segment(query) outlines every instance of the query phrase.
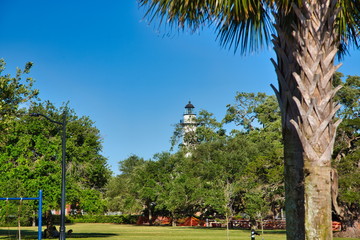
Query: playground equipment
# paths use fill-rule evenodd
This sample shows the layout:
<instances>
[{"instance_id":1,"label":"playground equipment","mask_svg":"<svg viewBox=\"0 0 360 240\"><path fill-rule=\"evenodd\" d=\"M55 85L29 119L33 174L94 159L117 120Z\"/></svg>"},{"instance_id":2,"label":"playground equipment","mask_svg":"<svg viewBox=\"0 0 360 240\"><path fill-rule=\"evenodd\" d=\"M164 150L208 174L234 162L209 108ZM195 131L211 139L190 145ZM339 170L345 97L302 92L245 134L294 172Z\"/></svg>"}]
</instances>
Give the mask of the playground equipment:
<instances>
[{"instance_id":1,"label":"playground equipment","mask_svg":"<svg viewBox=\"0 0 360 240\"><path fill-rule=\"evenodd\" d=\"M38 203L38 240L41 240L42 238L42 198L43 200L42 194L42 190L39 190L38 197L28 198L14 198L8 197L10 198L0 198L0 200L6 200L4 201L15 200L20 200L22 202L24 200L36 200L40 201ZM20 229L19 230L20 232Z\"/></svg>"}]
</instances>

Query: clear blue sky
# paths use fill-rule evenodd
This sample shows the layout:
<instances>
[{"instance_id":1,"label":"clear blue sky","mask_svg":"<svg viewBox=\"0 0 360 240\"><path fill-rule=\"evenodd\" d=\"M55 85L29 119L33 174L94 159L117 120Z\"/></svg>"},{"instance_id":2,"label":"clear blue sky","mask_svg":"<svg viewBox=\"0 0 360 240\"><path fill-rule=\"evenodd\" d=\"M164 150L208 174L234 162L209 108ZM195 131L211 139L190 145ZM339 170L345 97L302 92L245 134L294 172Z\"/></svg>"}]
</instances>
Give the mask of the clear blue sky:
<instances>
[{"instance_id":1,"label":"clear blue sky","mask_svg":"<svg viewBox=\"0 0 360 240\"><path fill-rule=\"evenodd\" d=\"M143 18L144 10L138 8L136 0L106 0L102 1L68 0L59 1L43 0L1 0L0 15L1 32L0 41L0 58L4 58L7 63L7 72L14 74L16 67L23 67L26 62L31 61L35 63L30 76L36 79L35 87L39 89L41 100L49 100L59 106L64 102L70 101L70 106L80 115L90 116L100 130L103 140L103 155L109 159L108 164L115 174L119 173L117 163L134 153L149 160L155 153L170 150L170 137L176 124L182 117L184 107L190 99L195 106L195 110L206 109L220 119L224 116L227 103L233 103L236 92L265 92L272 95L271 83L277 86L275 72L269 59L273 56L272 49L244 57L222 48L215 40L213 29L200 31L195 33L159 30L156 25L147 23ZM352 51L351 57L346 57L340 71L347 75L360 75L360 51Z\"/></svg>"}]
</instances>

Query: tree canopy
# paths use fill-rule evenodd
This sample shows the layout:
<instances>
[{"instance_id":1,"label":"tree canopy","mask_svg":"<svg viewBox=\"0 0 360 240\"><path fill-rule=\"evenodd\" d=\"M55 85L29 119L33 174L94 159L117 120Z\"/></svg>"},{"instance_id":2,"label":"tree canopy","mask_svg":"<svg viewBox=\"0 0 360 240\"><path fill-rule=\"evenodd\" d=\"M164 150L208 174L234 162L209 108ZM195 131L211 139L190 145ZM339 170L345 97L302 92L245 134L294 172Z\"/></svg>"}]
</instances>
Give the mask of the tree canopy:
<instances>
[{"instance_id":1,"label":"tree canopy","mask_svg":"<svg viewBox=\"0 0 360 240\"><path fill-rule=\"evenodd\" d=\"M336 132L341 120L335 120L335 116L340 107L334 101L334 97L339 88L333 89L333 76L340 65L335 66L335 55L343 56L350 46L359 47L360 39L359 28L360 2L356 0L296 0L290 1L276 0L214 1L208 0L200 1L151 0L139 0L140 5L147 9L146 14L151 20L158 19L165 24L183 29L187 28L194 30L207 26L214 26L218 39L223 46L234 47L244 53L261 48L271 40L277 59L271 59L276 71L279 85L278 89L273 86L280 107L282 120L282 131L284 147L285 203L287 210L287 238L292 239L332 239L331 223L331 160Z\"/></svg>"},{"instance_id":2,"label":"tree canopy","mask_svg":"<svg viewBox=\"0 0 360 240\"><path fill-rule=\"evenodd\" d=\"M1 186L0 195L4 197L28 197L37 195L38 190L42 189L44 197L44 210L56 209L60 206L61 160L61 128L57 125L44 118L34 118L28 113L41 113L56 121L61 122L62 113L65 106L58 108L48 101L42 102L36 98L39 92L33 88L33 79L29 78L22 80L21 73L29 74L31 63L26 65L24 72L18 68L15 79L8 75L1 76L1 111L0 168L1 173L0 180ZM102 193L111 173L107 165L107 160L102 154L102 141L99 130L94 126L94 122L85 116L79 118L71 108L68 115L67 134L66 138L67 144L66 154L67 168L67 203L72 205L73 209L81 209L89 213L97 212L101 213L105 211L105 204L102 199ZM31 209L36 210L35 202Z\"/></svg>"},{"instance_id":3,"label":"tree canopy","mask_svg":"<svg viewBox=\"0 0 360 240\"><path fill-rule=\"evenodd\" d=\"M234 103L228 105L226 114L221 121L217 121L213 114L205 110L200 110L196 119L198 126L193 134L197 142L195 147L190 149L180 144L179 150L172 154L166 152L155 155L153 159L145 160L135 155L120 162L120 168L123 172L112 180L112 187L108 189L107 196L112 209L126 213L132 213L156 216L169 216L175 221L180 218L195 215L203 219L208 218L221 218L246 217L255 221L259 219L280 217L286 209L284 202L284 186L283 143L281 135L281 117L275 96L269 96L263 93L248 93L240 92L236 94ZM334 166L338 172L339 178L338 203L341 210L335 220L339 220L350 227L359 217L358 190L359 158L358 139L359 129L356 123L358 118L356 114L359 98L357 76L348 76L344 81L341 73L337 73L337 78L334 82L335 87L343 82L345 87L338 93L337 98L344 105L338 115L344 119L339 128L333 158ZM176 124L173 139L181 140L181 126ZM226 135L227 124L234 123L240 127L236 130L231 130ZM191 155L185 154L191 150Z\"/></svg>"}]
</instances>

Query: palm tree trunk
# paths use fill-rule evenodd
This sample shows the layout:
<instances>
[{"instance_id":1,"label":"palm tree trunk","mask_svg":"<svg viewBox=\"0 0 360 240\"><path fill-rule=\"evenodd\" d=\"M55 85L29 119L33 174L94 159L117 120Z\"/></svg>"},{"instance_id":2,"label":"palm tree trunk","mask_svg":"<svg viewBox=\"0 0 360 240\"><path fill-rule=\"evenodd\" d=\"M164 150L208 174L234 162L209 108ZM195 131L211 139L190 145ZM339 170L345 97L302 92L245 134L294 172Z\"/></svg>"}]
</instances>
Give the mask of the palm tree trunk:
<instances>
[{"instance_id":1,"label":"palm tree trunk","mask_svg":"<svg viewBox=\"0 0 360 240\"><path fill-rule=\"evenodd\" d=\"M334 60L338 47L334 22L336 15L336 0L310 0L299 6L293 5L291 11L284 16L275 16L277 21L276 27L278 35L274 37L274 44L278 62L273 61L277 71L280 91L276 91L282 112L285 159L285 174L287 235L287 239L306 239L313 240L318 239L325 240L332 239L331 218L331 158L336 130L339 122L334 123L333 118L339 107L334 105L332 100L337 90L332 88L332 77L338 67L334 67ZM294 18L291 27L283 20L288 20Z\"/></svg>"},{"instance_id":2,"label":"palm tree trunk","mask_svg":"<svg viewBox=\"0 0 360 240\"><path fill-rule=\"evenodd\" d=\"M276 21L276 29L278 34L273 38L274 49L277 55L277 62L271 59L275 67L278 78L279 86L279 91L272 85L278 99L282 115L282 123L284 147L284 163L285 185L285 203L287 239L297 240L301 240L305 239L304 210L304 183L303 168L304 164L303 159L303 150L302 145L295 128L290 121L300 115L292 98L294 96L301 97L296 82L293 77L293 72L299 72L299 68L293 55L292 54L296 46L293 39L288 36L286 32L286 23L280 21L285 18L280 11L279 14L275 15Z\"/></svg>"},{"instance_id":3,"label":"palm tree trunk","mask_svg":"<svg viewBox=\"0 0 360 240\"><path fill-rule=\"evenodd\" d=\"M295 134L290 131L293 129L284 129L283 133L284 145L284 154L285 164L284 168L285 174L285 203L287 234L287 239L302 240L305 238L304 212L304 189L303 180L304 178L302 168L303 170L303 157L301 144Z\"/></svg>"}]
</instances>

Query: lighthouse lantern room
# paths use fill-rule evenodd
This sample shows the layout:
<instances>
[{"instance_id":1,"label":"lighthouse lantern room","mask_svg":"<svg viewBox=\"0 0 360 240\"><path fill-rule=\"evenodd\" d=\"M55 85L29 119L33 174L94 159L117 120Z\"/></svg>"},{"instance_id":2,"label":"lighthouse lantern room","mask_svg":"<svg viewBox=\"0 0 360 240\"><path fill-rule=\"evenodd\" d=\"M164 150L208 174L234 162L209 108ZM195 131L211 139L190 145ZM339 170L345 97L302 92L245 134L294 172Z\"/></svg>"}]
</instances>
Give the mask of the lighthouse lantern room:
<instances>
[{"instance_id":1,"label":"lighthouse lantern room","mask_svg":"<svg viewBox=\"0 0 360 240\"><path fill-rule=\"evenodd\" d=\"M181 121L181 123L183 130L183 145L188 147L192 145L196 142L196 138L195 134L197 126L196 115L194 112L194 105L189 101L187 105L185 107L185 112L183 115L183 121Z\"/></svg>"}]
</instances>

